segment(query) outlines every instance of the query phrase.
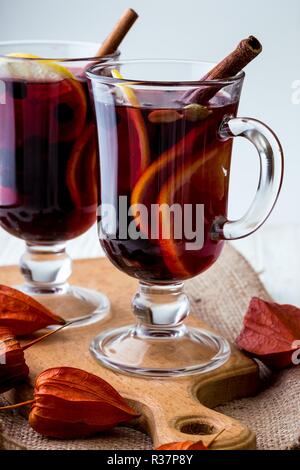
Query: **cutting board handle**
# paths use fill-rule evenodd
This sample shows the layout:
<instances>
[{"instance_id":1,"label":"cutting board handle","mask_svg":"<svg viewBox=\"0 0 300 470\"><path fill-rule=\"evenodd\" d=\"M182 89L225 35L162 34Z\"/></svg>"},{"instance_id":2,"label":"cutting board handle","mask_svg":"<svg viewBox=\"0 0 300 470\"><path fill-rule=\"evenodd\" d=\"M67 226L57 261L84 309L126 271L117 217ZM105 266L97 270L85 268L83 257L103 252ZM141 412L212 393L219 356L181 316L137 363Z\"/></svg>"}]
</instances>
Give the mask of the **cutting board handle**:
<instances>
[{"instance_id":1,"label":"cutting board handle","mask_svg":"<svg viewBox=\"0 0 300 470\"><path fill-rule=\"evenodd\" d=\"M139 409L143 415L143 419L139 427L146 431L151 437L153 441L153 447L155 448L168 443L182 441L191 441L195 442L202 440L204 444L208 445L213 438L224 428L224 431L212 446L213 449L237 449L241 448L248 449L255 449L256 445L256 441L255 434L242 424L232 418L205 407L194 398L189 396L181 396L179 403L178 396L174 395L174 399L172 403L162 405L158 405L157 401L146 404L136 403L135 407ZM178 411L184 409L188 410L188 415Z\"/></svg>"}]
</instances>

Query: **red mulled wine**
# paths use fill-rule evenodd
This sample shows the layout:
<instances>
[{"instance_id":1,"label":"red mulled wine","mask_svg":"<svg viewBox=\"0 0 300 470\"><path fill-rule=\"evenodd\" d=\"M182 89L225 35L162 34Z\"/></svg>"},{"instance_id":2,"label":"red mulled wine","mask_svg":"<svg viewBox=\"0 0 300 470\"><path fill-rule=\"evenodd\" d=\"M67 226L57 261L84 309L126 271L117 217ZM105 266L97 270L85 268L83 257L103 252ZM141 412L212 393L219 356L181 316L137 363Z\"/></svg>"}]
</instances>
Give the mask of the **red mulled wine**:
<instances>
[{"instance_id":1,"label":"red mulled wine","mask_svg":"<svg viewBox=\"0 0 300 470\"><path fill-rule=\"evenodd\" d=\"M200 273L212 266L221 251L224 242L215 240L211 232L214 223L219 216L226 217L227 209L232 140L222 141L217 134L225 115L236 115L237 103L227 102L223 96L223 101L215 100L210 107L192 106L173 108L156 108L144 106L139 108L123 105L114 106L95 102L102 123L100 131L101 183L101 201L103 205L113 201L117 216L116 232L112 233L105 229L102 216L102 228L101 243L111 261L124 272L146 282L167 282L187 279ZM194 240L187 236L183 229L175 239L174 232L180 222L185 229L187 224L196 234L197 211L201 205L204 209L202 223L203 236L202 245L191 244ZM182 209L179 219L154 206L169 208L175 205ZM171 226L171 236L163 238L163 221ZM124 212L128 213L127 222L128 233L124 236L124 227L120 227L124 220ZM141 219L141 204L147 208L147 218ZM140 237L132 237L130 230L135 225ZM126 197L127 207L119 204ZM156 236L153 236L153 228L156 222ZM189 211L187 215L183 214L186 207Z\"/></svg>"},{"instance_id":2,"label":"red mulled wine","mask_svg":"<svg viewBox=\"0 0 300 470\"><path fill-rule=\"evenodd\" d=\"M49 66L47 79L39 80L36 76L32 79L2 78L4 85L1 89L0 124L0 224L5 230L18 237L34 243L61 241L71 239L85 232L95 222L97 197L97 150L96 133L86 81L80 77L76 79L71 74L59 80L51 80L51 67L59 67L54 64ZM54 68L53 73L61 72Z\"/></svg>"}]
</instances>

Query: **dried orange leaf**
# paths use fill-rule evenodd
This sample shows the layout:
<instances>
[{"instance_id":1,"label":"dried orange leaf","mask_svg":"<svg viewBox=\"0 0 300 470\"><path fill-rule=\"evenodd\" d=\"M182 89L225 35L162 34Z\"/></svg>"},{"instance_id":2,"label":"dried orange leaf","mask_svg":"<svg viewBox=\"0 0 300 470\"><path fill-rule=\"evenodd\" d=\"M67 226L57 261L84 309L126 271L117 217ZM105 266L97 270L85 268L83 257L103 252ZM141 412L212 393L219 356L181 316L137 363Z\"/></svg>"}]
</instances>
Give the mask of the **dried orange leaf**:
<instances>
[{"instance_id":1,"label":"dried orange leaf","mask_svg":"<svg viewBox=\"0 0 300 470\"><path fill-rule=\"evenodd\" d=\"M35 400L29 416L29 423L37 432L45 436L64 439L88 436L112 428L118 424L126 423L139 415L131 408L114 388L101 378L82 370L68 367L49 369L41 373L36 380L34 395Z\"/></svg>"},{"instance_id":2,"label":"dried orange leaf","mask_svg":"<svg viewBox=\"0 0 300 470\"><path fill-rule=\"evenodd\" d=\"M293 364L293 353L300 347L297 346L300 336L300 309L294 306L277 304L272 302L268 302L258 298L253 298L251 301L244 319L244 326L236 342L239 348L249 353L260 360L272 369L281 369L289 366Z\"/></svg>"},{"instance_id":3,"label":"dried orange leaf","mask_svg":"<svg viewBox=\"0 0 300 470\"><path fill-rule=\"evenodd\" d=\"M0 327L0 393L3 393L9 390L19 383L25 380L29 374L29 370L26 364L23 350L20 344L16 339L13 333L7 327Z\"/></svg>"},{"instance_id":4,"label":"dried orange leaf","mask_svg":"<svg viewBox=\"0 0 300 470\"><path fill-rule=\"evenodd\" d=\"M208 450L208 449L201 440L197 442L188 441L180 442L174 442L162 445L162 446L156 448L155 450Z\"/></svg>"},{"instance_id":5,"label":"dried orange leaf","mask_svg":"<svg viewBox=\"0 0 300 470\"><path fill-rule=\"evenodd\" d=\"M18 336L28 335L38 330L46 327L50 325L65 324L65 320L51 312L51 311L31 297L11 287L0 285L0 326L6 327L10 329L12 333Z\"/></svg>"}]
</instances>

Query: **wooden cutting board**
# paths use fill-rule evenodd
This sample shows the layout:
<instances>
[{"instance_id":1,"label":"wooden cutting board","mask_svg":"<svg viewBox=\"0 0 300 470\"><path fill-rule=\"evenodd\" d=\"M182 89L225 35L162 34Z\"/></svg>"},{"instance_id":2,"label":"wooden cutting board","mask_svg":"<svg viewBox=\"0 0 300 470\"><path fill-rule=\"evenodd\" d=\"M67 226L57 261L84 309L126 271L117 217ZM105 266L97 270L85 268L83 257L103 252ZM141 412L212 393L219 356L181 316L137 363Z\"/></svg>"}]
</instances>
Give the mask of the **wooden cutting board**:
<instances>
[{"instance_id":1,"label":"wooden cutting board","mask_svg":"<svg viewBox=\"0 0 300 470\"><path fill-rule=\"evenodd\" d=\"M101 366L91 355L89 351L90 342L101 330L134 322L130 307L130 301L137 287L136 281L118 271L105 259L75 261L71 282L85 287L96 288L107 294L111 301L111 310L109 316L102 322L83 328L75 328L63 330L47 340L26 351L26 359L31 371L30 379L32 385L37 374L50 367L69 366L81 368L100 376L111 384L141 412L142 416L133 426L144 430L152 437L154 447L170 442L187 440L208 442L220 429L227 428L213 446L214 449L254 449L256 440L253 432L241 423L212 409L233 399L254 395L259 387L258 369L256 364L232 346L232 357L223 367L207 374L182 378L159 379L137 378L117 373ZM0 270L0 283L12 285L23 281L17 267L7 267ZM192 315L188 321L189 325L209 328ZM73 306L66 305L61 307L58 313L63 314ZM28 390L23 389L21 399L28 398Z\"/></svg>"}]
</instances>

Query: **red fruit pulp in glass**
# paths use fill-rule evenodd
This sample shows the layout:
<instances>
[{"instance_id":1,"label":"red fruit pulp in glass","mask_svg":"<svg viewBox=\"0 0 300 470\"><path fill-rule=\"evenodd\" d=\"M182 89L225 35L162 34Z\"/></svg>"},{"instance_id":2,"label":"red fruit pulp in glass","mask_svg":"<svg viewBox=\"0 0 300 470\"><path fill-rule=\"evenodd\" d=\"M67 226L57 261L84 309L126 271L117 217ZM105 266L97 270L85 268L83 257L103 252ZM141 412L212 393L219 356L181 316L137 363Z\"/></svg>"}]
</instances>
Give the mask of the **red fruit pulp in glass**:
<instances>
[{"instance_id":1,"label":"red fruit pulp in glass","mask_svg":"<svg viewBox=\"0 0 300 470\"><path fill-rule=\"evenodd\" d=\"M152 123L150 114L163 109L142 107L141 112L146 126L150 150L150 155L146 170L141 164L141 149L136 130L132 121L132 109L128 106L103 106L98 104L97 112L101 113L104 124L100 130L101 160L101 203L115 202L118 216L118 196L127 196L128 209L137 184L145 171L168 150L173 149L174 157L165 165L154 173L140 193L140 203L145 204L148 209L158 201L163 188L167 188L171 203L183 204L190 204L192 208L193 227L195 228L195 210L197 204L204 204L204 244L202 248L190 250L186 246L187 238L175 239L165 245L160 240L148 238L134 240L129 237L121 239L118 230L114 236L104 232L101 237L101 243L111 261L120 269L130 275L146 282L166 283L183 280L199 274L209 268L219 256L224 242L214 240L210 232L217 217L226 217L227 213L229 180L232 145L232 141L222 141L218 136L218 131L225 115L236 115L238 104L220 102L211 107L209 116L205 119L195 122L183 117L175 122L165 123ZM110 154L111 149L117 149L117 157ZM175 149L176 144L181 149L175 157ZM116 173L117 185L111 181ZM112 129L111 124L115 119L116 127ZM128 224L132 223L133 217L128 217ZM152 222L149 216L149 227ZM102 145L105 138L106 144ZM114 116L113 120L108 116Z\"/></svg>"},{"instance_id":2,"label":"red fruit pulp in glass","mask_svg":"<svg viewBox=\"0 0 300 470\"><path fill-rule=\"evenodd\" d=\"M4 95L1 96L0 117L0 225L13 235L31 242L55 242L71 239L85 232L95 221L96 216L97 192L95 187L97 175L96 167L97 161L96 130L86 81L66 78L59 81L45 82L5 79Z\"/></svg>"}]
</instances>

